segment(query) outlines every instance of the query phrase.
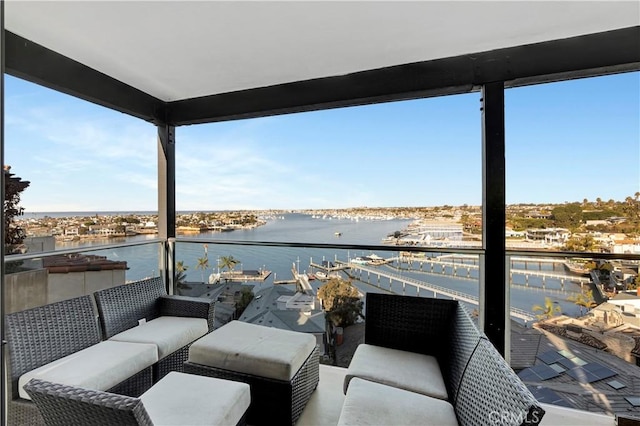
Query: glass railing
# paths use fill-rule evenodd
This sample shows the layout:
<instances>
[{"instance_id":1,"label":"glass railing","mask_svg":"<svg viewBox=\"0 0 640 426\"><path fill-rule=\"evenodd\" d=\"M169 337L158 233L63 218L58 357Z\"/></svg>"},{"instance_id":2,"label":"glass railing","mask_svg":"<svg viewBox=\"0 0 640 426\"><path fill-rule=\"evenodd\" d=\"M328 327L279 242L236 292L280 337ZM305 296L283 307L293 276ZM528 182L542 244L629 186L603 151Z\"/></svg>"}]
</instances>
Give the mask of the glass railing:
<instances>
[{"instance_id":1,"label":"glass railing","mask_svg":"<svg viewBox=\"0 0 640 426\"><path fill-rule=\"evenodd\" d=\"M9 313L93 293L104 288L116 286L140 279L159 275L160 257L163 244L160 240L155 239L115 244L93 246L88 244L78 247L57 247L56 251L40 252L29 252L22 254L5 256L4 272L5 288L5 313Z\"/></svg>"},{"instance_id":2,"label":"glass railing","mask_svg":"<svg viewBox=\"0 0 640 426\"><path fill-rule=\"evenodd\" d=\"M477 249L408 247L247 241L221 241L214 239L180 238L175 241L175 258L187 267L177 291L181 293L217 299L218 326L232 319L314 333L324 348L323 363L346 367L362 335L362 328L356 323L351 334L351 326L339 330L344 336L328 335L320 305L310 297L292 301L296 292L316 296L332 276L351 282L361 295L370 292L455 299L464 303L475 318L480 318L479 294L483 252ZM638 372L640 309L635 286L640 256L631 254L507 250L510 319L507 323L507 359L541 402L611 415L626 412L625 404L632 406L633 378ZM596 369L594 373L584 370L585 366Z\"/></svg>"},{"instance_id":3,"label":"glass railing","mask_svg":"<svg viewBox=\"0 0 640 426\"><path fill-rule=\"evenodd\" d=\"M322 349L324 363L346 367L363 331L362 320L356 319L354 326L328 328L323 309L317 297L322 287L334 278L351 283L360 297L370 292L455 299L464 303L474 318L481 318L480 294L483 250L471 248L441 248L384 245L221 240L208 236L171 239L168 245L173 251L176 277L174 293L216 299L216 327L233 319L313 333ZM507 250L509 309L507 359L541 402L612 414L626 402L634 388L631 373L637 373L640 343L640 308L635 288L640 256L634 254L588 253ZM164 242L155 239L118 244L59 249L53 252L5 256L5 312L11 312L89 293L110 286L158 275ZM597 363L608 376L588 383L584 377L596 377L575 368Z\"/></svg>"}]
</instances>

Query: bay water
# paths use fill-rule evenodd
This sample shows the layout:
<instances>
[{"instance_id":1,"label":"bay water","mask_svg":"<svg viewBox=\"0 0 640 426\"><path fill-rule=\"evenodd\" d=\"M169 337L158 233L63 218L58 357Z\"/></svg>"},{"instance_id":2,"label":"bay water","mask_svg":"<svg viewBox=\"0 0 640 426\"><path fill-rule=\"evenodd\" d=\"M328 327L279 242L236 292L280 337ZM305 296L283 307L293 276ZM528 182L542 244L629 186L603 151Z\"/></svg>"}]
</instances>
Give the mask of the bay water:
<instances>
[{"instance_id":1,"label":"bay water","mask_svg":"<svg viewBox=\"0 0 640 426\"><path fill-rule=\"evenodd\" d=\"M313 272L312 263L320 264L324 261L342 261L372 254L372 252L335 249L214 244L206 240L229 241L343 244L364 245L383 245L382 240L390 234L404 229L412 221L405 219L374 220L362 218L349 218L323 217L297 213L288 213L268 218L266 224L257 228L236 230L228 232L205 232L183 236L192 240L202 240L202 242L176 242L176 261L182 261L187 268L187 282L207 282L209 275L219 271L218 265L220 258L231 256L240 262L234 270L269 270L272 274L263 282L248 282L257 290L287 280L293 280L292 267L301 272ZM534 305L544 305L544 297L549 297L561 307L563 313L574 316L579 313L579 307L566 299L573 292L580 292L580 284L570 281L571 276L559 265L531 262L513 264L514 269L528 269L565 275L568 279L561 283L559 279L546 278L543 289L541 277L529 276L525 287L525 276L514 275L511 290L511 306L535 314L532 309ZM112 260L127 261L126 281L158 275L158 259L159 247L155 244L107 249L90 250L95 244L105 244L104 240L98 243L94 241L58 242L56 248L77 248L88 254L102 255ZM390 265L378 266L379 270L404 276L478 297L478 271L472 268L455 276L451 268L442 269L439 265L432 268L429 262L408 264L394 262ZM405 285L373 274L361 273L353 283L363 292L394 292L399 294L416 295L416 287ZM108 244L150 240L154 239L156 235L139 235L125 238L108 240ZM392 245L386 251L373 253L384 258L397 257L399 253ZM198 259L207 257L209 266L205 269L198 269ZM322 283L316 280L311 282L316 290ZM420 295L433 296L422 289ZM294 284L285 284L294 289Z\"/></svg>"}]
</instances>

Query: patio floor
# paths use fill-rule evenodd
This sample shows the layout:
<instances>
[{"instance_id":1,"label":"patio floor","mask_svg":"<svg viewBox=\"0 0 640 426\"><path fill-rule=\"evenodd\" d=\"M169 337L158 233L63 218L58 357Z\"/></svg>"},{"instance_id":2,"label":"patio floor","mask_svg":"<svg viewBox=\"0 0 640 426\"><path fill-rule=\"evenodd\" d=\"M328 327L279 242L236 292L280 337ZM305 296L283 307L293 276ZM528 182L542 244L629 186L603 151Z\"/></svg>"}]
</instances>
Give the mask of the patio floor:
<instances>
[{"instance_id":1,"label":"patio floor","mask_svg":"<svg viewBox=\"0 0 640 426\"><path fill-rule=\"evenodd\" d=\"M297 423L296 426L322 426L337 425L344 398L342 386L346 370L345 368L330 366L320 364L320 379L318 387L314 392ZM597 414L546 404L541 404L546 411L541 425L568 426L615 426L615 419L611 416ZM400 418L395 426L402 425Z\"/></svg>"}]
</instances>

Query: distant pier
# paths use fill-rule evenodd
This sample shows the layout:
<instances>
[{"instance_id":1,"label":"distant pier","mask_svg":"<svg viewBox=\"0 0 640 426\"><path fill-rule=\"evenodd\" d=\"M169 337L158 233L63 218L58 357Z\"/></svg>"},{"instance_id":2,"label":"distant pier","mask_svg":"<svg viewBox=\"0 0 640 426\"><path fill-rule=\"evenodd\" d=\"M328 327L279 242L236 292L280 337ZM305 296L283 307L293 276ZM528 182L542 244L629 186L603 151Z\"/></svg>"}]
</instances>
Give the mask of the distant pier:
<instances>
[{"instance_id":1,"label":"distant pier","mask_svg":"<svg viewBox=\"0 0 640 426\"><path fill-rule=\"evenodd\" d=\"M271 275L271 271L265 270L247 270L245 271L228 271L220 273L220 279L230 281L264 281Z\"/></svg>"},{"instance_id":2,"label":"distant pier","mask_svg":"<svg viewBox=\"0 0 640 426\"><path fill-rule=\"evenodd\" d=\"M382 288L379 278L384 277L389 279L389 291L395 293L392 289L392 285L393 281L397 282L402 284L402 294L404 294L407 285L415 287L418 297L421 290L425 290L433 294L433 297L443 296L478 306L480 301L477 296L461 292L408 277L393 273L385 272L359 264L348 264L350 269L360 272L360 281L367 282L372 286L370 276L375 274L378 278L377 287ZM535 316L524 310L511 307L511 316L528 322L536 320ZM367 272L368 281L364 281L361 276L362 272Z\"/></svg>"},{"instance_id":3,"label":"distant pier","mask_svg":"<svg viewBox=\"0 0 640 426\"><path fill-rule=\"evenodd\" d=\"M409 256L403 256L391 258L390 260L406 263L410 265L414 263L419 263L419 270L424 271L424 263L428 264L428 272L446 274L446 268L450 268L451 274L457 277L462 277L459 272L466 273L466 277L470 279L472 270L476 271L479 270L478 260L477 256L461 255L445 255L432 258ZM562 264L564 261L560 259L531 259L516 257L512 257L511 261L509 277L512 281L514 275L520 275L525 277L525 285L528 286L530 277L540 277L542 280L542 286L545 287L547 279L553 279L558 280L564 289L565 282L575 282L581 285L591 283L591 278L574 275L568 275L552 271L548 271L531 269L514 269L515 263L525 263L525 268L529 264L540 264L545 263Z\"/></svg>"}]
</instances>

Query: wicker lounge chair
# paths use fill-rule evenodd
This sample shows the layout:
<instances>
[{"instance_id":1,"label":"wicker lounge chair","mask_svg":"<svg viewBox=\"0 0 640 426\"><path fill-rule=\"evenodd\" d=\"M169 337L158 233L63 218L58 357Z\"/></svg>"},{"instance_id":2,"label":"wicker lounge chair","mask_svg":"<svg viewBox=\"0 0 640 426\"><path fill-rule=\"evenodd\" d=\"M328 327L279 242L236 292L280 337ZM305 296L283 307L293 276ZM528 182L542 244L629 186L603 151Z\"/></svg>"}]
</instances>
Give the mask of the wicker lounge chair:
<instances>
[{"instance_id":1,"label":"wicker lounge chair","mask_svg":"<svg viewBox=\"0 0 640 426\"><path fill-rule=\"evenodd\" d=\"M206 320L206 333L213 331L214 319L214 301L210 299L168 295L161 279L156 277L99 291L94 294L95 299L98 310L104 339L119 339L117 336L138 326L141 319L149 323L161 317L201 318ZM160 359L154 369L154 383L171 371L183 371L183 364L188 356L188 349L191 343L201 336L194 336L192 340L166 356L159 355ZM124 337L130 341L139 341L140 335L132 337Z\"/></svg>"},{"instance_id":2,"label":"wicker lounge chair","mask_svg":"<svg viewBox=\"0 0 640 426\"><path fill-rule=\"evenodd\" d=\"M8 412L8 425L22 425L43 424L43 420L33 402L21 397L19 391L19 381L24 374L58 360L99 344L101 340L91 296L84 296L6 315L5 330L8 350L7 373L8 382L7 390ZM149 366L108 390L115 393L133 396L139 395L152 386L152 367L150 363Z\"/></svg>"},{"instance_id":3,"label":"wicker lounge chair","mask_svg":"<svg viewBox=\"0 0 640 426\"><path fill-rule=\"evenodd\" d=\"M365 343L358 347L345 376L344 390L347 394L338 425L363 424L373 421L383 424L390 421L405 424L435 425L446 424L472 425L481 424L537 425L545 413L535 398L485 336L479 332L463 305L456 301L441 299L367 293L366 305Z\"/></svg>"},{"instance_id":4,"label":"wicker lounge chair","mask_svg":"<svg viewBox=\"0 0 640 426\"><path fill-rule=\"evenodd\" d=\"M41 414L47 426L126 426L131 425L150 426L155 424L214 425L244 425L250 400L249 386L241 383L172 372L138 398L69 386L36 379L32 379L25 387Z\"/></svg>"}]
</instances>

